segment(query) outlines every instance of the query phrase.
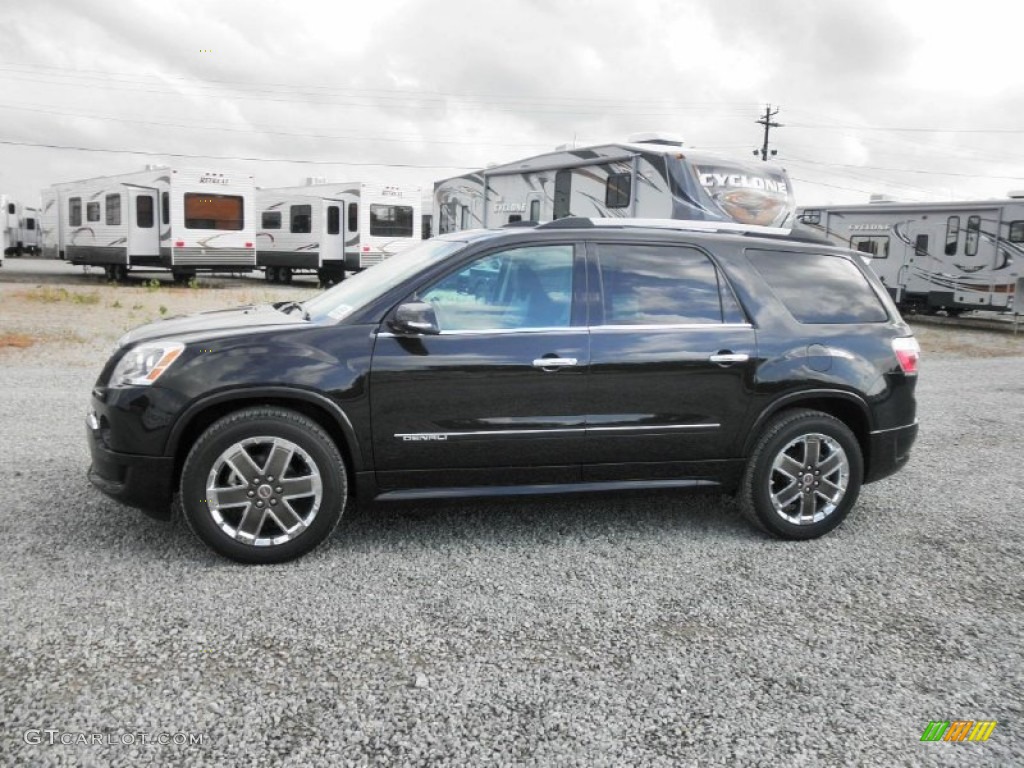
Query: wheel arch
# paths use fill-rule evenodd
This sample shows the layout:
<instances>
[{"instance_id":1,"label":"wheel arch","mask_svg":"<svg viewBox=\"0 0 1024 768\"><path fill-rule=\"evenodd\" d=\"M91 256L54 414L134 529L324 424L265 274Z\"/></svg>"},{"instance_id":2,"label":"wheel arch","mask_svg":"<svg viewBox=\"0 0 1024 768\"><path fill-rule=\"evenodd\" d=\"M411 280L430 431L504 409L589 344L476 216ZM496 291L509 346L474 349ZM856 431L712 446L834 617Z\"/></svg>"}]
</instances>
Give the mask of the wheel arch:
<instances>
[{"instance_id":1,"label":"wheel arch","mask_svg":"<svg viewBox=\"0 0 1024 768\"><path fill-rule=\"evenodd\" d=\"M274 406L291 409L310 418L322 427L336 444L342 456L351 479L364 467L363 456L352 425L345 412L332 401L317 393L285 387L234 390L216 393L193 403L175 423L167 442L164 454L174 457L173 488L179 483L185 459L198 438L214 422L231 413L253 406ZM355 488L354 481L349 487Z\"/></svg>"}]
</instances>

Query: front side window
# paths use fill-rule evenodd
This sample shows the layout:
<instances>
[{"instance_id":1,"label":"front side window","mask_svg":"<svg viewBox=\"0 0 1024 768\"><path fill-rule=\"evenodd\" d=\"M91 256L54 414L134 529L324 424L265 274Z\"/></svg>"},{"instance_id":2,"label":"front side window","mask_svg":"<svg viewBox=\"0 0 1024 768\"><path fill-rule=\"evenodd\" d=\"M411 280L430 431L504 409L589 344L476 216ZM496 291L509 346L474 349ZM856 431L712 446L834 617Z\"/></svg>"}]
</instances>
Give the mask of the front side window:
<instances>
[{"instance_id":1,"label":"front side window","mask_svg":"<svg viewBox=\"0 0 1024 768\"><path fill-rule=\"evenodd\" d=\"M90 202L86 204L86 220L89 222L99 222L101 217L100 214L100 202Z\"/></svg>"},{"instance_id":2,"label":"front side window","mask_svg":"<svg viewBox=\"0 0 1024 768\"><path fill-rule=\"evenodd\" d=\"M980 216L974 215L968 217L965 244L965 252L966 256L972 257L977 255L979 242L980 228L981 221Z\"/></svg>"},{"instance_id":3,"label":"front side window","mask_svg":"<svg viewBox=\"0 0 1024 768\"><path fill-rule=\"evenodd\" d=\"M726 319L722 296L728 293L728 322L734 322L742 319L731 293L722 290L716 268L707 256L693 249L667 246L623 245L606 244L597 247L602 296L603 324L636 326L722 323Z\"/></svg>"},{"instance_id":4,"label":"front side window","mask_svg":"<svg viewBox=\"0 0 1024 768\"><path fill-rule=\"evenodd\" d=\"M392 205L384 205L372 204L370 208L370 236L411 237L413 234L413 210L412 206Z\"/></svg>"},{"instance_id":5,"label":"front side window","mask_svg":"<svg viewBox=\"0 0 1024 768\"><path fill-rule=\"evenodd\" d=\"M282 216L280 211L263 211L261 217L261 224L263 229L272 229L277 230L281 229Z\"/></svg>"},{"instance_id":6,"label":"front side window","mask_svg":"<svg viewBox=\"0 0 1024 768\"><path fill-rule=\"evenodd\" d=\"M74 197L68 199L68 204L69 226L81 226L82 222L82 201L80 197Z\"/></svg>"},{"instance_id":7,"label":"front side window","mask_svg":"<svg viewBox=\"0 0 1024 768\"><path fill-rule=\"evenodd\" d=\"M631 189L631 173L610 174L606 183L606 196L605 203L607 208L623 208L628 207L630 201Z\"/></svg>"},{"instance_id":8,"label":"front side window","mask_svg":"<svg viewBox=\"0 0 1024 768\"><path fill-rule=\"evenodd\" d=\"M854 236L850 238L851 248L860 252L867 254L873 259L884 259L888 258L889 252L889 236L882 236L873 235L869 236Z\"/></svg>"},{"instance_id":9,"label":"front side window","mask_svg":"<svg viewBox=\"0 0 1024 768\"><path fill-rule=\"evenodd\" d=\"M849 324L883 322L887 321L887 312L868 279L853 262L841 256L802 252L753 251L748 254L750 261L772 291L797 321L804 324Z\"/></svg>"},{"instance_id":10,"label":"front side window","mask_svg":"<svg viewBox=\"0 0 1024 768\"><path fill-rule=\"evenodd\" d=\"M148 195L138 195L136 198L136 223L139 228L152 228L154 224L154 200L152 196Z\"/></svg>"},{"instance_id":11,"label":"front side window","mask_svg":"<svg viewBox=\"0 0 1024 768\"><path fill-rule=\"evenodd\" d=\"M951 256L956 254L959 244L960 220L960 216L950 216L947 220L945 254Z\"/></svg>"},{"instance_id":12,"label":"front side window","mask_svg":"<svg viewBox=\"0 0 1024 768\"><path fill-rule=\"evenodd\" d=\"M290 208L290 232L295 233L310 233L312 229L311 224L311 219L312 205L292 205Z\"/></svg>"},{"instance_id":13,"label":"front side window","mask_svg":"<svg viewBox=\"0 0 1024 768\"><path fill-rule=\"evenodd\" d=\"M244 226L244 201L241 196L205 193L184 193L184 210L185 228L190 229L241 230Z\"/></svg>"},{"instance_id":14,"label":"front side window","mask_svg":"<svg viewBox=\"0 0 1024 768\"><path fill-rule=\"evenodd\" d=\"M569 326L572 298L573 248L570 244L518 248L482 257L443 279L421 294L421 299L432 304L442 331L471 331L534 328L560 328Z\"/></svg>"},{"instance_id":15,"label":"front side window","mask_svg":"<svg viewBox=\"0 0 1024 768\"><path fill-rule=\"evenodd\" d=\"M112 226L118 226L122 224L121 207L121 195L118 193L106 195L105 200L105 224Z\"/></svg>"}]
</instances>

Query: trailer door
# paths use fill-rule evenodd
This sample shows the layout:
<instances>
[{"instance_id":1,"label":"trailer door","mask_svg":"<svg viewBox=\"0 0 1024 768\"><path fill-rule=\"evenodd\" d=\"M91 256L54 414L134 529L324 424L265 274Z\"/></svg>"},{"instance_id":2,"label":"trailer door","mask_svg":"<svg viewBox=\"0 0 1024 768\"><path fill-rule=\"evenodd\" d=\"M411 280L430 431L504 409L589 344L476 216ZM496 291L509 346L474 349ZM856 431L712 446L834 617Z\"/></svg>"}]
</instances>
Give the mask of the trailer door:
<instances>
[{"instance_id":1,"label":"trailer door","mask_svg":"<svg viewBox=\"0 0 1024 768\"><path fill-rule=\"evenodd\" d=\"M339 200L324 200L322 204L322 230L320 240L320 265L325 266L332 262L343 263L344 259L345 230L344 223L345 215L343 215L345 203Z\"/></svg>"},{"instance_id":2,"label":"trailer door","mask_svg":"<svg viewBox=\"0 0 1024 768\"><path fill-rule=\"evenodd\" d=\"M140 188L129 188L128 254L130 258L141 256L159 256L159 229L157 225L157 193L156 189Z\"/></svg>"}]
</instances>

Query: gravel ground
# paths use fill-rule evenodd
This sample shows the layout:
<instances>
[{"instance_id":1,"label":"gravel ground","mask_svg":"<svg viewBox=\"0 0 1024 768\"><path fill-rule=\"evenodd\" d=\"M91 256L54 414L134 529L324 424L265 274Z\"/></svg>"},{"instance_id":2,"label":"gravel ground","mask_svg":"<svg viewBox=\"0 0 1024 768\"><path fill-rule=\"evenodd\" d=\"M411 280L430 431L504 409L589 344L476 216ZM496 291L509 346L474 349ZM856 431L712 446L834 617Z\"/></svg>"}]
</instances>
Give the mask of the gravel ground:
<instances>
[{"instance_id":1,"label":"gravel ground","mask_svg":"<svg viewBox=\"0 0 1024 768\"><path fill-rule=\"evenodd\" d=\"M566 499L388 506L357 512L344 519L330 545L291 565L245 569L207 553L180 522L163 524L120 506L89 487L83 420L89 389L118 329L88 330L128 321L126 305L169 305L230 304L252 285L214 290L67 285L102 296L93 306L27 297L5 268L0 277L0 335L35 334L30 345L0 347L0 473L9 480L0 518L0 765L539 765L618 766L1019 765L1024 763L1021 531L1018 522L1024 490L1019 443L1024 415L1024 338L1007 354L980 356L989 335L927 330L933 352L922 365L919 397L922 431L911 464L894 478L866 487L851 519L825 539L797 544L769 540L746 526L733 506L716 495L636 494ZM928 720L991 719L1000 721L987 744L920 743ZM201 745L143 744L141 732L200 735ZM103 744L62 744L95 735Z\"/></svg>"}]
</instances>

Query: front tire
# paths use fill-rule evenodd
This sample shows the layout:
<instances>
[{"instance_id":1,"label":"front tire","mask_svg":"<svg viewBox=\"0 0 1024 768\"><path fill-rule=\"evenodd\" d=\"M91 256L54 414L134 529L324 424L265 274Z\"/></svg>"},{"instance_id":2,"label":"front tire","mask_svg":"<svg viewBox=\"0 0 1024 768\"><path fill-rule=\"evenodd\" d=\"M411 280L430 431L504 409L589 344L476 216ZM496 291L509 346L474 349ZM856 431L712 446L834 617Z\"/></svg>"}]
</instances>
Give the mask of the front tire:
<instances>
[{"instance_id":1,"label":"front tire","mask_svg":"<svg viewBox=\"0 0 1024 768\"><path fill-rule=\"evenodd\" d=\"M836 418L818 411L801 409L783 412L768 424L751 454L740 491L740 506L745 516L757 526L778 537L790 539L812 539L829 532L840 524L856 502L863 478L863 458L859 443L849 428Z\"/></svg>"},{"instance_id":2,"label":"front tire","mask_svg":"<svg viewBox=\"0 0 1024 768\"><path fill-rule=\"evenodd\" d=\"M347 499L347 479L344 463L336 444L318 424L302 414L283 408L266 406L242 409L217 421L204 432L191 449L183 467L180 490L185 521L201 541L217 553L242 563L267 564L284 562L306 554L328 539L340 520Z\"/></svg>"}]
</instances>

